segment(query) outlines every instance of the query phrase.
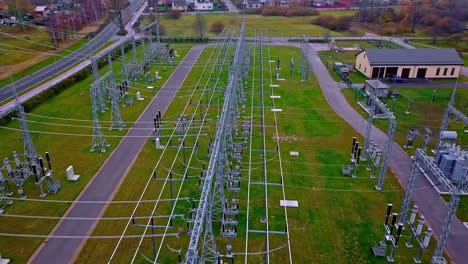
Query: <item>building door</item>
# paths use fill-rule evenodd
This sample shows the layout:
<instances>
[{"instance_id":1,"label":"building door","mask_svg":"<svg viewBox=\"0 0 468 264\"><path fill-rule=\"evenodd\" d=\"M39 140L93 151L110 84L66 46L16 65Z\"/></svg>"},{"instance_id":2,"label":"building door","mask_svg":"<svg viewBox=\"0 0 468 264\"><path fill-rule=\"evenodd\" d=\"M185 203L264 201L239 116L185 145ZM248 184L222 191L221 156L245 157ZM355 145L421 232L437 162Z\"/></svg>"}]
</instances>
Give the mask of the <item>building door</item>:
<instances>
[{"instance_id":1,"label":"building door","mask_svg":"<svg viewBox=\"0 0 468 264\"><path fill-rule=\"evenodd\" d=\"M404 78L409 78L410 70L412 69L408 68L403 68L402 71L401 77Z\"/></svg>"},{"instance_id":2,"label":"building door","mask_svg":"<svg viewBox=\"0 0 468 264\"><path fill-rule=\"evenodd\" d=\"M427 68L419 68L417 72L417 74L416 78L425 78L426 74Z\"/></svg>"},{"instance_id":3,"label":"building door","mask_svg":"<svg viewBox=\"0 0 468 264\"><path fill-rule=\"evenodd\" d=\"M390 78L393 77L397 75L398 67L387 67L385 73L385 78L390 77Z\"/></svg>"},{"instance_id":4,"label":"building door","mask_svg":"<svg viewBox=\"0 0 468 264\"><path fill-rule=\"evenodd\" d=\"M372 77L370 78L374 79L378 78L379 70L381 68L377 67L373 67L375 68L372 68Z\"/></svg>"},{"instance_id":5,"label":"building door","mask_svg":"<svg viewBox=\"0 0 468 264\"><path fill-rule=\"evenodd\" d=\"M383 78L384 76L385 71L385 67L373 67L372 70L372 77L371 77L372 79L379 78Z\"/></svg>"}]
</instances>

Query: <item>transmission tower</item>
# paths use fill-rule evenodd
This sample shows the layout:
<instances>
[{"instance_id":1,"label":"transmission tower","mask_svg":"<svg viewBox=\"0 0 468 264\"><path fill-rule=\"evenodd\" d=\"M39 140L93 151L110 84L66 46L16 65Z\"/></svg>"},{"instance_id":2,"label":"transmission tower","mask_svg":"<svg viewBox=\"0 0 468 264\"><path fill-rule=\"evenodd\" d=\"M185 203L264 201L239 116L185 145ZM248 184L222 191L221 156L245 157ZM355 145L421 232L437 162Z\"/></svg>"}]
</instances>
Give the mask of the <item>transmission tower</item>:
<instances>
[{"instance_id":1,"label":"transmission tower","mask_svg":"<svg viewBox=\"0 0 468 264\"><path fill-rule=\"evenodd\" d=\"M31 138L26 116L24 109L22 106L17 94L15 85L12 81L12 87L15 97L15 109L17 113L18 119L19 120L22 134L21 135L21 140L23 141L24 147L24 153L27 158L33 162L36 162L40 156L38 155L33 142Z\"/></svg>"},{"instance_id":2,"label":"transmission tower","mask_svg":"<svg viewBox=\"0 0 468 264\"><path fill-rule=\"evenodd\" d=\"M243 22L241 28L241 33L237 43L232 64L233 66L229 72L228 83L224 95L224 104L218 121L215 139L210 148L210 160L205 175L201 195L192 230L189 244L185 259L185 263L212 263L216 262L219 255L212 227L213 214L215 213L213 206L219 202L215 200L222 200L217 196L223 196L224 188L224 178L220 175L225 175L227 159L227 148L232 147L225 144L231 136L237 115L238 79L239 74L237 71L242 71L243 52L245 29L245 22ZM222 224L221 234L226 237L231 237L236 235L236 230L225 230L227 223L225 220ZM203 229L203 225L205 225L205 232L202 244L202 252L199 260L197 249ZM225 205L223 210L229 209Z\"/></svg>"},{"instance_id":3,"label":"transmission tower","mask_svg":"<svg viewBox=\"0 0 468 264\"><path fill-rule=\"evenodd\" d=\"M307 80L310 80L310 70L311 68L307 57L309 53L309 41L307 36L303 34L302 38L301 47L301 51L299 67L299 73L302 73L301 82L303 82Z\"/></svg>"},{"instance_id":4,"label":"transmission tower","mask_svg":"<svg viewBox=\"0 0 468 264\"><path fill-rule=\"evenodd\" d=\"M98 111L100 111L100 103L98 99L97 90L95 85L91 85L90 90L92 107L93 119L93 134L91 152L98 150L102 152L105 152L107 147L109 147L109 144L108 144L101 126L100 123L98 115Z\"/></svg>"},{"instance_id":5,"label":"transmission tower","mask_svg":"<svg viewBox=\"0 0 468 264\"><path fill-rule=\"evenodd\" d=\"M117 88L115 84L115 80L114 75L112 72L109 77L110 83L109 89L108 91L110 96L111 102L111 120L110 129L117 129L122 132L122 128L125 127L125 123L123 122L122 117L120 110L119 102L120 96L120 92Z\"/></svg>"},{"instance_id":6,"label":"transmission tower","mask_svg":"<svg viewBox=\"0 0 468 264\"><path fill-rule=\"evenodd\" d=\"M459 119L466 125L468 124L468 117L459 110L454 106L456 91L457 88L456 85L451 95L451 97L448 105L444 113L443 119L439 130L439 134L443 131L447 130L449 121L451 116L454 115ZM436 155L441 146L440 141L440 136L437 136L436 138L434 155Z\"/></svg>"}]
</instances>

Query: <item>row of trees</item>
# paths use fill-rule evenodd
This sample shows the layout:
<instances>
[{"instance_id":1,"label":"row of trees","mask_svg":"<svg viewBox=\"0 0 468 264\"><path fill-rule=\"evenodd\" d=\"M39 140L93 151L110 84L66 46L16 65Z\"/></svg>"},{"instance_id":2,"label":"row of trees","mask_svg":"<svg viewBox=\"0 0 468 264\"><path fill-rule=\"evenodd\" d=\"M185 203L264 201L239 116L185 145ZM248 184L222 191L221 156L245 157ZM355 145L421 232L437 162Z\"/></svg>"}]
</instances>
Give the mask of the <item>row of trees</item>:
<instances>
[{"instance_id":1,"label":"row of trees","mask_svg":"<svg viewBox=\"0 0 468 264\"><path fill-rule=\"evenodd\" d=\"M427 0L412 0L414 1L405 2L402 8L398 11L392 8L379 8L378 6L370 5L365 8L360 9L356 17L356 21L362 23L367 23L375 25L381 25L381 33L386 34L390 34L408 31L413 32L417 29L425 30L431 33L435 37L444 34L452 34L464 31L464 23L468 18L468 6L465 0L439 0L435 1Z\"/></svg>"},{"instance_id":2,"label":"row of trees","mask_svg":"<svg viewBox=\"0 0 468 264\"><path fill-rule=\"evenodd\" d=\"M57 46L61 41L75 39L78 31L88 24L101 21L104 17L108 16L111 20L121 28L119 34L125 34L123 17L123 13L128 4L128 0L107 0L103 1L89 0L76 0L76 3L80 5L65 12L49 13L47 17L37 18L35 22L39 25L45 25L50 35L53 44ZM55 0L5 0L8 7L8 11L10 15L15 16L20 19L25 15L34 13L34 7L38 5L49 5L58 2ZM28 27L23 27L24 31Z\"/></svg>"}]
</instances>

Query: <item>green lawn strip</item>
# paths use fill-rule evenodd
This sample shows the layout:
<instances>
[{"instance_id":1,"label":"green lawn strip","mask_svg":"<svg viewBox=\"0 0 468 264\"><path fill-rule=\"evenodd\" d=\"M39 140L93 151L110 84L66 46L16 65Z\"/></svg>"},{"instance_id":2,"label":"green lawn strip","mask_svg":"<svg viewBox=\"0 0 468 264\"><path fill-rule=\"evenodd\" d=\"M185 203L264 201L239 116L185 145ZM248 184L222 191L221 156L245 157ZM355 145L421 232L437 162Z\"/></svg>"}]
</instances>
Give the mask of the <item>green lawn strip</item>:
<instances>
[{"instance_id":1,"label":"green lawn strip","mask_svg":"<svg viewBox=\"0 0 468 264\"><path fill-rule=\"evenodd\" d=\"M111 146L106 153L90 153L91 137L69 136L46 134L40 134L32 132L31 137L39 154L43 155L45 151L50 151L56 179L61 180L62 186L57 195L49 195L43 199L62 200L74 200L79 193L93 176L121 139L122 138L107 138ZM88 120L92 120L91 105L89 95L89 87L92 81L92 74L88 78L62 91L54 97L49 98L46 102L35 108L31 113L39 115ZM3 217L0 232L47 235L57 222L57 219L34 219ZM18 263L26 263L28 259L41 242L42 238L1 237L0 246L4 257L11 259ZM23 201L15 200L13 204L6 208L6 214L40 215L47 216L61 216L71 204L67 203L56 203ZM167 79L175 67L169 67L159 73L164 79L156 81L153 85L155 89L147 90L143 84L137 84L133 86L143 90L129 89L130 93L135 94L138 90L146 100L121 109L124 121L135 121L142 111L150 101L151 97L155 95L158 89ZM87 134L92 134L92 122L85 122L49 119L40 117L28 116L28 121L66 124L90 127L70 127L54 126L46 124L28 123L31 131L45 131L62 133ZM11 157L12 150L22 153L23 145L19 138L21 133L1 128L0 133L1 142L0 157ZM124 135L128 130L121 132L108 130L109 123L111 111L99 115L106 135ZM29 198L39 198L39 191L31 178L25 183L25 192ZM70 165L74 165L76 173L81 176L78 182L66 182L65 169ZM179 52L181 60L189 50L188 45L183 45L180 49L178 44L173 45ZM19 128L18 120L5 125L11 128ZM114 61L114 70L116 73L121 66L121 61ZM16 187L10 184L15 193L13 197L19 197L16 193ZM101 74L108 70L107 66L100 69ZM158 66L151 69L153 71L162 67Z\"/></svg>"},{"instance_id":2,"label":"green lawn strip","mask_svg":"<svg viewBox=\"0 0 468 264\"><path fill-rule=\"evenodd\" d=\"M402 146L405 144L407 133L409 129L414 128L418 129L421 134L414 139L414 146L417 148L422 146L425 131L424 128L427 127L433 131L433 136L429 145L428 149L434 149L435 136L440 132L438 132L444 111L448 103L452 90L449 88L442 88L436 89L435 103L431 103L431 97L433 92L433 88L399 88L398 90L402 96L396 101L394 113L397 119L397 127L395 141ZM468 135L463 132L462 125L454 123L453 119L449 126L449 130L456 130L458 134L457 145L468 145ZM366 120L368 115L354 100L354 92L350 89L343 89L342 92L352 107L358 111ZM468 97L468 90L464 89L458 89L455 104L462 112L467 113L465 103ZM464 204L466 203L463 198L456 216L463 220L468 221L468 210ZM388 120L374 119L374 125L386 133L388 130ZM404 113L407 109L408 97L415 101L410 105L410 115ZM391 108L393 103L391 99L383 99ZM407 153L412 155L416 149L406 149ZM358 101L363 101L363 98L359 98Z\"/></svg>"},{"instance_id":3,"label":"green lawn strip","mask_svg":"<svg viewBox=\"0 0 468 264\"><path fill-rule=\"evenodd\" d=\"M444 78L430 79L431 82L452 82L454 83L458 81L459 82L468 82L468 77L463 75L464 74L460 74L458 80L456 79L458 78Z\"/></svg>"},{"instance_id":4,"label":"green lawn strip","mask_svg":"<svg viewBox=\"0 0 468 264\"><path fill-rule=\"evenodd\" d=\"M288 209L289 229L291 237L293 260L299 263L308 263L312 259L318 263L385 263L385 259L373 257L369 249L374 241L382 240L383 230L382 225L386 203L393 203L398 209L402 198L402 189L393 175L386 180L385 192L374 191L375 179L368 178L368 174L362 169L358 180L341 176L340 165L348 163L349 147L352 135L359 135L328 106L315 78L302 84L300 75L295 72L293 80L279 82L281 88L275 88L275 94L282 96L274 105L284 111L278 115L279 136L288 136L293 139L280 142L287 200L299 200L299 208ZM152 142L148 142L117 194L114 200L134 200L139 198L154 165L159 158L161 151L155 150ZM107 262L118 240L112 239L105 243L96 239L89 239L78 257L77 263ZM243 164L243 179L241 191L237 195L241 203L237 238L233 240L233 252L244 252L245 243L247 184L247 164ZM284 209L279 207L279 201L282 197L281 187L269 186L270 230L284 231ZM261 229L265 226L259 223L262 213L263 185L251 185L250 229ZM135 251L139 239L125 238L114 258L114 263L128 263ZM92 235L120 235L127 221L103 221L98 224ZM278 157L273 153L268 153L268 182L278 183L280 179ZM271 47L271 56L286 61L291 57L299 59L299 49L287 47ZM106 217L131 215L134 204L110 204L105 213ZM188 236L182 235L178 238L166 236L165 241L172 249L182 249L183 256L187 247ZM249 252L259 252L263 250L264 234L249 234ZM402 247L395 255L398 262L409 263L416 253L417 248L409 249ZM152 180L143 199L157 199L163 182ZM252 161L258 164L252 166L252 181L261 181L261 169L259 152L253 152ZM143 254L151 259L151 240L145 237L136 263L144 263ZM177 255L163 245L158 262L169 263L177 260ZM199 193L197 178L190 178L180 195L187 195ZM271 262L285 264L288 260L287 250L281 249L271 254ZM174 100L166 115L173 116L179 114L186 100ZM270 248L280 247L286 242L285 235L270 235ZM275 149L274 128L267 128L267 149ZM150 213L154 203L144 203L135 215L144 216ZM199 71L194 68L183 85L193 84L199 76ZM206 140L201 142L197 157L206 161ZM173 220L178 224L167 232L183 232L185 224L182 220ZM171 150L162 160L163 166L170 166L175 150ZM169 204L161 201L156 214L167 214ZM246 86L249 96L243 116L250 116L250 86ZM186 212L191 204L179 201L177 212ZM218 239L217 244L221 253L225 252L226 239ZM143 229L130 226L126 234L141 234ZM266 125L273 123L272 112L266 111ZM261 261L262 256L248 256L249 263ZM167 176L167 171L160 167L156 173L161 177ZM289 157L289 151L299 151L300 157ZM252 143L258 147L262 138L255 136ZM283 68L280 75L289 76L289 69ZM167 219L156 219L157 224L167 224ZM169 194L167 185L162 197L167 198ZM218 234L219 224L214 222L214 231ZM201 171L194 169L190 172L197 176ZM423 256L425 262L431 256L426 252ZM248 152L246 150L243 161L248 161ZM200 166L202 162L198 160L192 167ZM180 182L175 182L174 189L178 189ZM238 256L235 261L243 260L244 256ZM208 55L205 50L200 60ZM158 247L162 238L157 238ZM435 243L430 243L432 252ZM256 95L255 104L260 101ZM253 113L260 113L257 107ZM209 131L214 132L214 127Z\"/></svg>"},{"instance_id":5,"label":"green lawn strip","mask_svg":"<svg viewBox=\"0 0 468 264\"><path fill-rule=\"evenodd\" d=\"M57 60L62 58L64 56L68 55L72 52L80 48L90 41L87 39L82 39L74 44L56 53L57 54L52 56L52 55L48 58L19 72L20 73L14 73L13 76L13 80L18 80L22 78L21 73L25 73L25 76L32 74L37 71L53 63ZM11 81L9 77L2 80L0 80L0 87L3 87L11 83Z\"/></svg>"},{"instance_id":6,"label":"green lawn strip","mask_svg":"<svg viewBox=\"0 0 468 264\"><path fill-rule=\"evenodd\" d=\"M301 17L289 17L250 15L246 15L246 32L247 36L255 36L255 30L267 30L269 36L292 36L296 37L306 33L310 36L323 36L327 29L313 24L311 23L317 16ZM194 29L195 16L191 15L184 15L177 19L171 19L165 16L161 17L161 23L165 31L166 36L189 37L198 36L197 32ZM238 28L242 20L242 15L236 14L202 14L202 15L206 22L207 28L204 36L218 36L209 30L212 23L216 21L220 21L224 23L227 28ZM329 35L337 37L351 35L347 32L339 32L331 31ZM332 12L336 14L343 14L339 12Z\"/></svg>"},{"instance_id":7,"label":"green lawn strip","mask_svg":"<svg viewBox=\"0 0 468 264\"><path fill-rule=\"evenodd\" d=\"M29 49L41 52L50 50L50 46L53 45L49 34L45 28L33 28L25 32L7 33L11 35L18 36L19 38L12 37L2 34L0 36L1 43L6 45L2 48L11 49L15 47L25 49ZM15 50L11 51L2 51L2 60L0 63L3 66L21 62L27 60L31 57L31 53L17 52Z\"/></svg>"}]
</instances>

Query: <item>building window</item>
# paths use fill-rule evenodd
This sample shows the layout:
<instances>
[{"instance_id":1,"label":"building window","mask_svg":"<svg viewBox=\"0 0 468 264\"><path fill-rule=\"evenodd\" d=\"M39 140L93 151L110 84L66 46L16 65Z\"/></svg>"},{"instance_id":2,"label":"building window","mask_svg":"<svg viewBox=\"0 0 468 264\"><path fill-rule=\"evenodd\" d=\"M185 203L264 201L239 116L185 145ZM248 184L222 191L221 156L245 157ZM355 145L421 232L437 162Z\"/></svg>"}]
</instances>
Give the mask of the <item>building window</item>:
<instances>
[{"instance_id":1,"label":"building window","mask_svg":"<svg viewBox=\"0 0 468 264\"><path fill-rule=\"evenodd\" d=\"M453 76L455 72L455 68L452 68L451 73L452 77Z\"/></svg>"},{"instance_id":2,"label":"building window","mask_svg":"<svg viewBox=\"0 0 468 264\"><path fill-rule=\"evenodd\" d=\"M448 74L447 73L448 68L444 68L444 73L443 74L444 76Z\"/></svg>"},{"instance_id":3,"label":"building window","mask_svg":"<svg viewBox=\"0 0 468 264\"><path fill-rule=\"evenodd\" d=\"M366 68L367 70L366 66L364 69L364 73L366 73Z\"/></svg>"},{"instance_id":4,"label":"building window","mask_svg":"<svg viewBox=\"0 0 468 264\"><path fill-rule=\"evenodd\" d=\"M437 68L436 72L436 76L439 76L440 72L440 68Z\"/></svg>"},{"instance_id":5,"label":"building window","mask_svg":"<svg viewBox=\"0 0 468 264\"><path fill-rule=\"evenodd\" d=\"M361 69L361 64L359 64L359 69Z\"/></svg>"},{"instance_id":6,"label":"building window","mask_svg":"<svg viewBox=\"0 0 468 264\"><path fill-rule=\"evenodd\" d=\"M366 54L364 52L363 57L366 58Z\"/></svg>"}]
</instances>

